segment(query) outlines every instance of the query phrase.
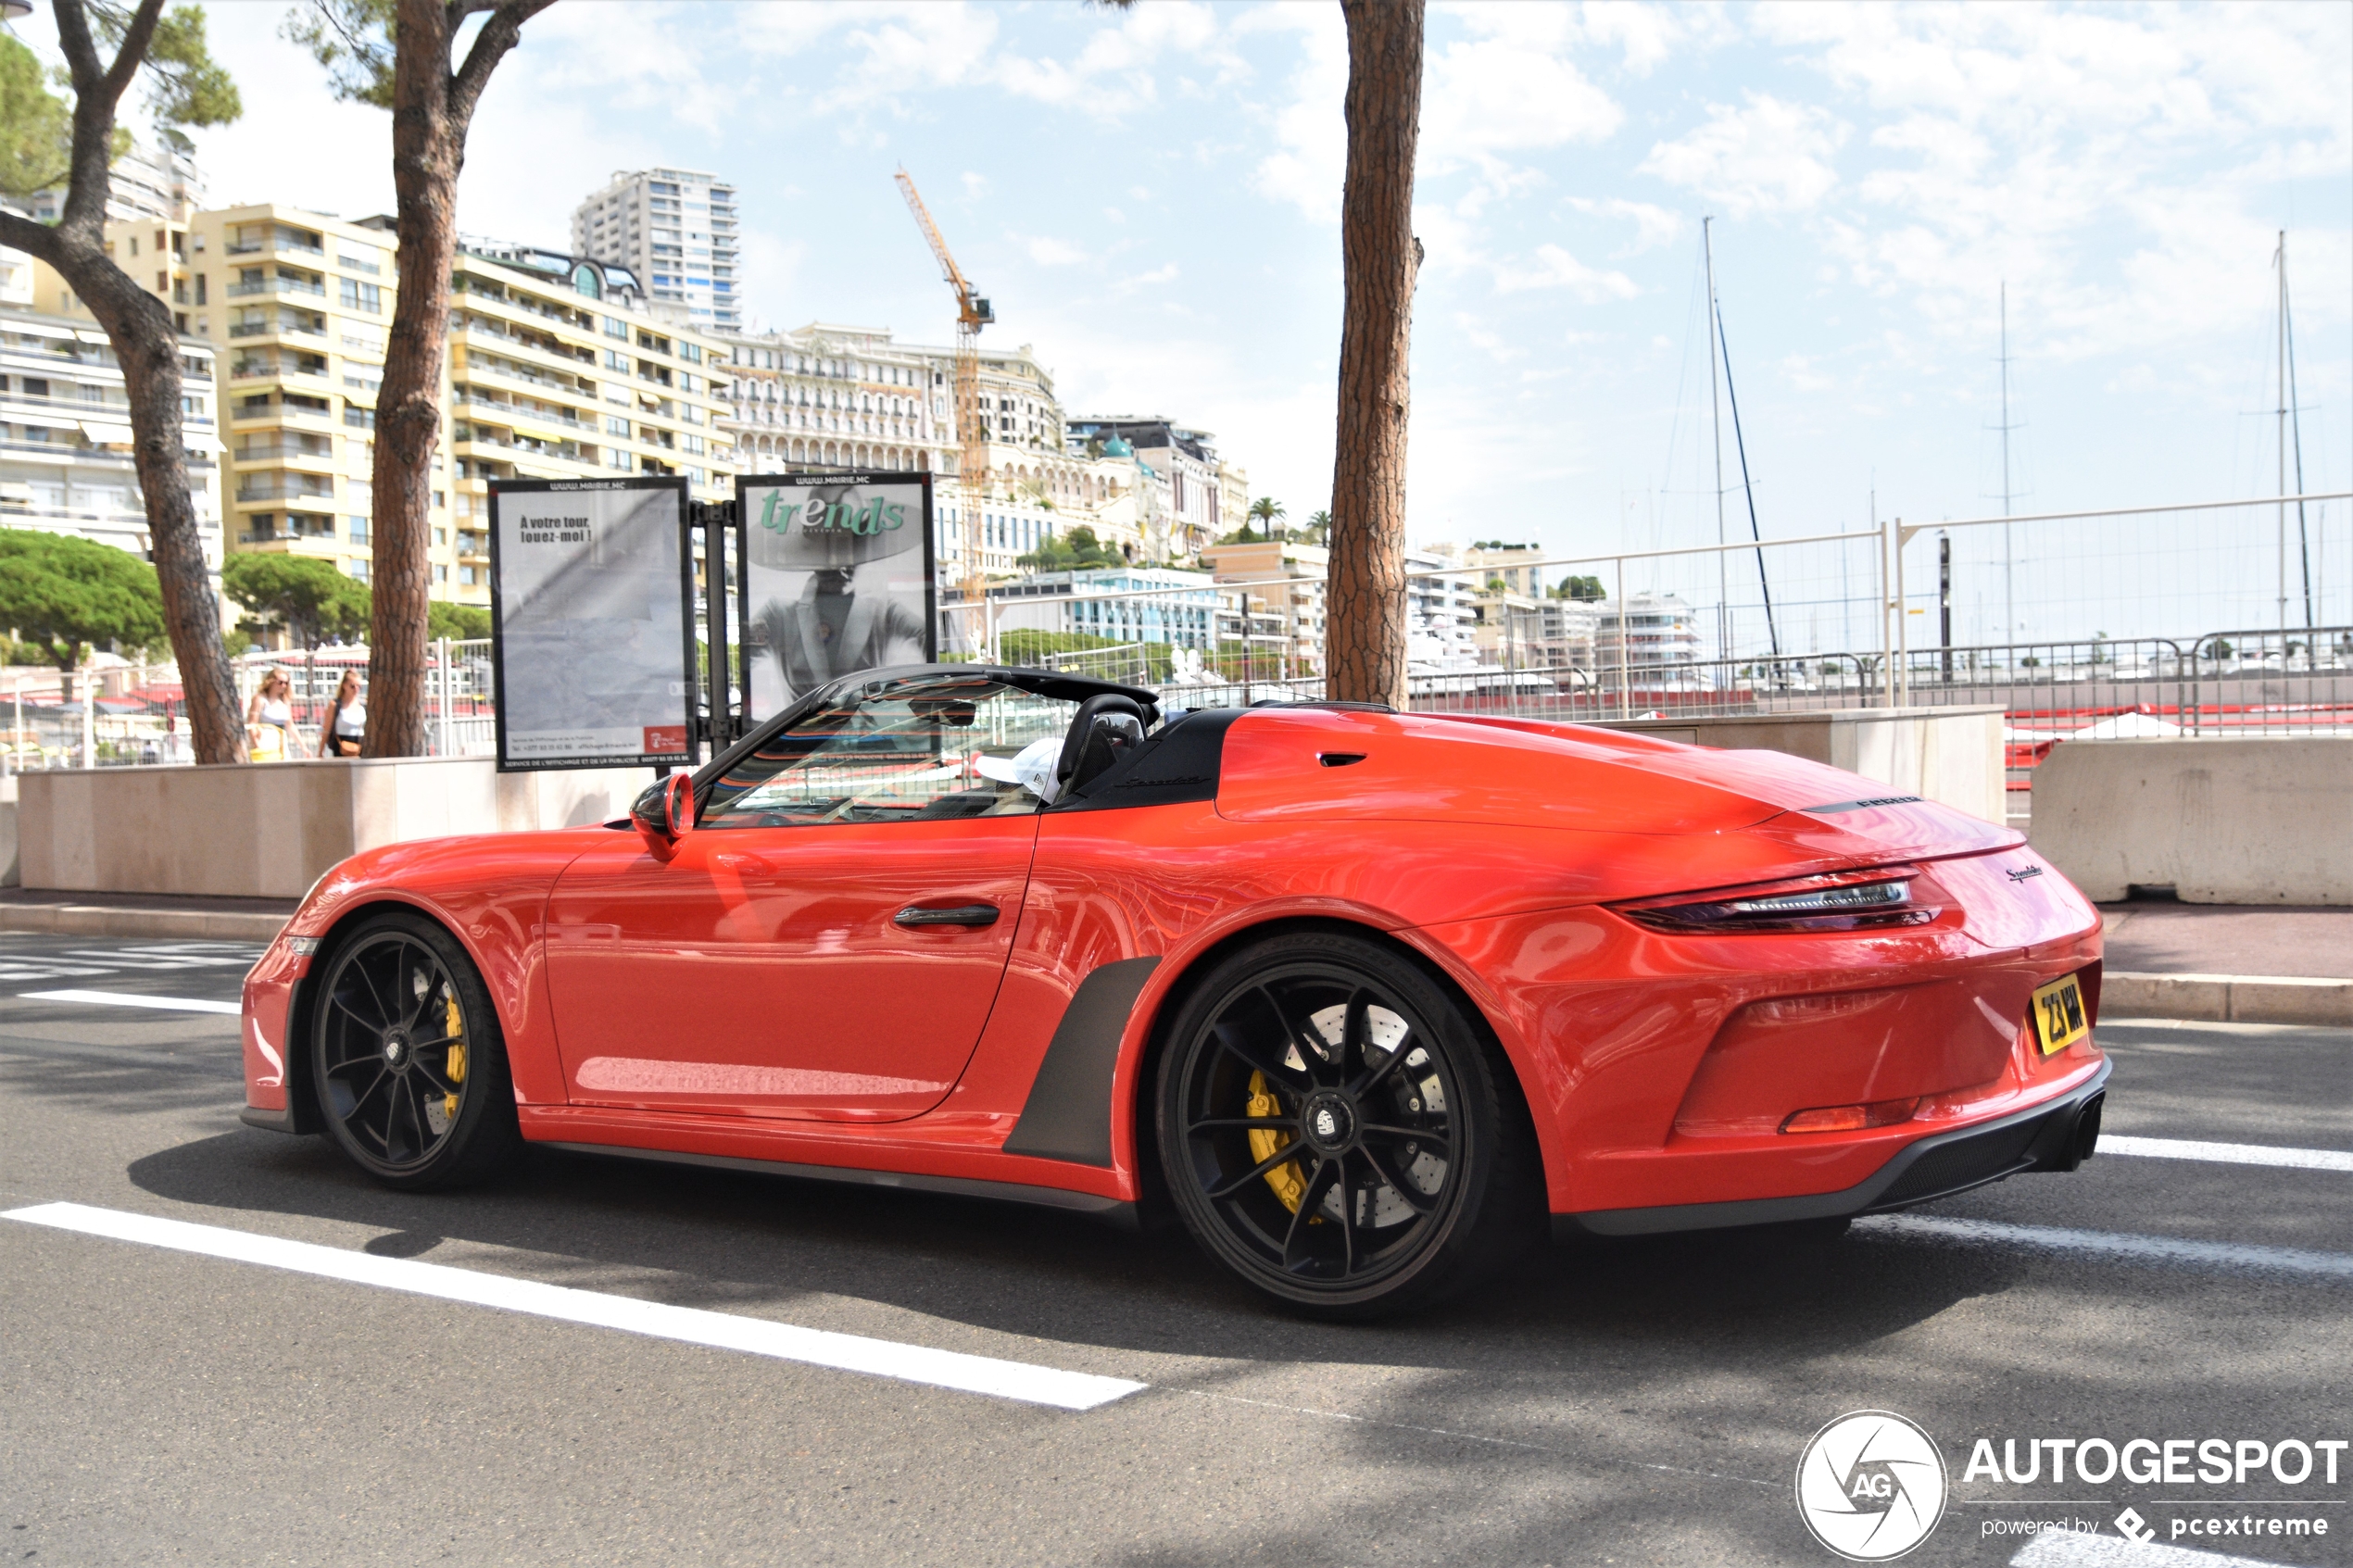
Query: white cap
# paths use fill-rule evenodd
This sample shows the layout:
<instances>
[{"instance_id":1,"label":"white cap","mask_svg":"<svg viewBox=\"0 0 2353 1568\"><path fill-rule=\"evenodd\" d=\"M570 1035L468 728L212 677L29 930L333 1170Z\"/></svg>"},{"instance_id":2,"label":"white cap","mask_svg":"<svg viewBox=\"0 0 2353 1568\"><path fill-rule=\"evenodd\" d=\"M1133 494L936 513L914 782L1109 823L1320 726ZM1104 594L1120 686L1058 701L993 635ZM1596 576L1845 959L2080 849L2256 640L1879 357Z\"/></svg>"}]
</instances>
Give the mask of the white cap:
<instances>
[{"instance_id":1,"label":"white cap","mask_svg":"<svg viewBox=\"0 0 2353 1568\"><path fill-rule=\"evenodd\" d=\"M1054 773L1063 744L1063 737L1040 737L1009 759L982 755L975 759L974 769L984 777L1020 785L1038 797L1042 803L1051 805L1060 787Z\"/></svg>"}]
</instances>

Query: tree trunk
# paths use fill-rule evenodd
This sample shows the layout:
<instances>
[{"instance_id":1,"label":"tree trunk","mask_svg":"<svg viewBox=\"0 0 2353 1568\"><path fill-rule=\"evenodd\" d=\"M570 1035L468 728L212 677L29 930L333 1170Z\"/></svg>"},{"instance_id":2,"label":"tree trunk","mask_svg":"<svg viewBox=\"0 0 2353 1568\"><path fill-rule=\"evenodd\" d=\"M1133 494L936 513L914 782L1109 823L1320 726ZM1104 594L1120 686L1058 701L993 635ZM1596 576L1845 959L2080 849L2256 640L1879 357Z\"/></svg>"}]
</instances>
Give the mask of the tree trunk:
<instances>
[{"instance_id":1,"label":"tree trunk","mask_svg":"<svg viewBox=\"0 0 2353 1568\"><path fill-rule=\"evenodd\" d=\"M219 597L212 590L186 468L182 410L182 383L178 338L166 307L102 256L80 276L59 270L107 332L124 375L134 434L134 462L148 522L151 558L157 569L166 626L181 675L196 760L204 764L245 761L248 747L232 669L223 646Z\"/></svg>"},{"instance_id":2,"label":"tree trunk","mask_svg":"<svg viewBox=\"0 0 2353 1568\"><path fill-rule=\"evenodd\" d=\"M57 6L59 45L67 56L76 94L70 181L63 213L55 227L0 212L0 243L23 249L53 266L105 329L124 375L134 441L134 460L169 635L184 691L195 758L201 764L245 761L246 740L188 484L182 420L180 346L169 310L103 253L117 105L151 42L161 0L144 0L129 19L115 63L102 69L80 4Z\"/></svg>"},{"instance_id":3,"label":"tree trunk","mask_svg":"<svg viewBox=\"0 0 2353 1568\"><path fill-rule=\"evenodd\" d=\"M399 0L392 132L397 219L397 286L378 403L372 473L373 487L370 717L364 749L367 757L414 757L424 750L423 702L428 644L430 508L448 311L448 285L456 246L455 201L466 128L449 123L449 17L441 0Z\"/></svg>"},{"instance_id":4,"label":"tree trunk","mask_svg":"<svg viewBox=\"0 0 2353 1568\"><path fill-rule=\"evenodd\" d=\"M504 0L483 24L459 70L449 69L454 30L475 6L467 0L397 0L392 124L397 221L397 287L378 402L374 458L369 721L363 755L397 758L422 754L430 592L430 516L456 239L456 197L472 114L497 61L516 44L522 22L554 0Z\"/></svg>"},{"instance_id":5,"label":"tree trunk","mask_svg":"<svg viewBox=\"0 0 2353 1568\"><path fill-rule=\"evenodd\" d=\"M1423 68L1425 0L1341 0L1349 41L1350 76L1345 100L1348 148L1342 217L1344 298L1327 596L1327 686L1333 699L1405 705L1406 587L1403 565L1411 304L1420 256L1411 214Z\"/></svg>"}]
</instances>

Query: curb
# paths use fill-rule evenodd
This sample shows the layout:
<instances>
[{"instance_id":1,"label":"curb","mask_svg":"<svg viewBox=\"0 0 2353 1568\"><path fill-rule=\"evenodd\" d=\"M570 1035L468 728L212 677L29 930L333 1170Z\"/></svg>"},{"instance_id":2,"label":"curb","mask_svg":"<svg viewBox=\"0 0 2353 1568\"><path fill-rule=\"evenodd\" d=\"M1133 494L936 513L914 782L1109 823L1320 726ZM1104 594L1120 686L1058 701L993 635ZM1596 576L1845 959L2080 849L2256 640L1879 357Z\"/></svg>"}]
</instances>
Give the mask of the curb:
<instances>
[{"instance_id":1,"label":"curb","mask_svg":"<svg viewBox=\"0 0 2353 1568\"><path fill-rule=\"evenodd\" d=\"M98 936L269 942L274 939L288 917L276 914L123 908L82 905L27 905L0 907L0 932Z\"/></svg>"},{"instance_id":2,"label":"curb","mask_svg":"<svg viewBox=\"0 0 2353 1568\"><path fill-rule=\"evenodd\" d=\"M2183 973L2176 974L2108 972L2102 977L2100 1005L2103 1015L2117 1021L2138 1018L2353 1027L2353 979Z\"/></svg>"}]
</instances>

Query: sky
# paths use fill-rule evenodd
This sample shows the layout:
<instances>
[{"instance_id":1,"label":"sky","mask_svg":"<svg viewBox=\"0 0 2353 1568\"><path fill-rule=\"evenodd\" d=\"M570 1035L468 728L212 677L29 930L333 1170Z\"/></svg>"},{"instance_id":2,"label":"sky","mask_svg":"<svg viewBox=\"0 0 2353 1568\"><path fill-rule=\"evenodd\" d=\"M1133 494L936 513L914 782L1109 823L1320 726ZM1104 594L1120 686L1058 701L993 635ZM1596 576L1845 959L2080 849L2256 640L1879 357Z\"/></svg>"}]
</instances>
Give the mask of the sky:
<instances>
[{"instance_id":1,"label":"sky","mask_svg":"<svg viewBox=\"0 0 2353 1568\"><path fill-rule=\"evenodd\" d=\"M1415 217L1427 257L1414 309L1409 508L1414 539L1525 539L1560 554L1701 545L1718 538L1701 230L1708 225L1739 433L1723 412L1729 529L1780 538L1867 528L1874 511L1920 521L2002 512L2000 296L2007 291L2011 510L2033 513L2271 494L2275 485L2276 233L2287 231L2306 489L2347 489L2353 465L2353 6L1545 5L1431 5ZM931 345L952 339L952 299L890 179L903 164L999 318L983 341L1035 345L1070 414L1159 414L1203 429L1297 520L1327 504L1333 456L1346 46L1338 4L1008 4L564 0L528 24L477 114L459 199L464 231L562 247L572 207L616 170L668 163L719 171L742 193L749 315L762 325L873 324ZM244 120L196 138L214 203L275 199L354 217L392 207L387 118L331 98L318 67L278 37L285 0L208 4L213 49L244 87ZM2106 579L2149 621L2235 624L2246 607L2199 594L2276 545L2269 511L2165 525L2165 547L2120 564L2137 533L2014 545L2011 570L2045 584L2033 612L1992 610L1999 529L1956 535L1968 629L1988 637L2013 614L2049 635L2071 614L2129 621L2127 606L2083 608ZM2339 503L2322 526L2323 620L2353 621L2353 508ZM1787 558L1789 603L1854 573L1852 548ZM46 14L17 25L38 45Z\"/></svg>"}]
</instances>

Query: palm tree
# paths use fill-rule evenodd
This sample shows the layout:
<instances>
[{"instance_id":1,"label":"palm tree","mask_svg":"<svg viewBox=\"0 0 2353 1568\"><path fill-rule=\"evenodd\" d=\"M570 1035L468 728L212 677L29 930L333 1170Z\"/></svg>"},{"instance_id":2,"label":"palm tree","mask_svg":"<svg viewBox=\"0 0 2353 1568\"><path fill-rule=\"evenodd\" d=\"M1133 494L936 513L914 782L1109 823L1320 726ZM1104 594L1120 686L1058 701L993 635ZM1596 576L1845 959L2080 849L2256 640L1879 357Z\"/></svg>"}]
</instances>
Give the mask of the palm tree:
<instances>
[{"instance_id":1,"label":"palm tree","mask_svg":"<svg viewBox=\"0 0 2353 1568\"><path fill-rule=\"evenodd\" d=\"M1403 561L1411 304L1423 249L1412 231L1412 204L1423 69L1426 0L1341 0L1349 46L1350 74L1343 105L1348 145L1341 222L1344 295L1327 593L1327 691L1334 699L1405 705L1405 581Z\"/></svg>"},{"instance_id":2,"label":"palm tree","mask_svg":"<svg viewBox=\"0 0 2353 1568\"><path fill-rule=\"evenodd\" d=\"M1274 521L1287 515L1287 508L1279 502L1271 497L1262 496L1253 501L1247 509L1247 516L1260 523L1267 538L1275 539Z\"/></svg>"},{"instance_id":3,"label":"palm tree","mask_svg":"<svg viewBox=\"0 0 2353 1568\"><path fill-rule=\"evenodd\" d=\"M1331 515L1328 510L1318 510L1311 514L1306 529L1302 533L1302 541L1317 545L1328 544Z\"/></svg>"}]
</instances>

